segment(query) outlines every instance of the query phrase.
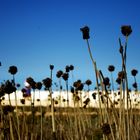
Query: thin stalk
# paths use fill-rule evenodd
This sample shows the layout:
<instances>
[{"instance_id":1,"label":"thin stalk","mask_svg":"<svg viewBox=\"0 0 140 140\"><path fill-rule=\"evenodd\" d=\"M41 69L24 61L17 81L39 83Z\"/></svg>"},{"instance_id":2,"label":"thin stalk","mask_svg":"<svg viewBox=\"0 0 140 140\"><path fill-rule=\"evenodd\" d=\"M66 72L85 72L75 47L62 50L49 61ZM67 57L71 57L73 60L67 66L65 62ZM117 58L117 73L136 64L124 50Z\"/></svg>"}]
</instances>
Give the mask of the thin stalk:
<instances>
[{"instance_id":1,"label":"thin stalk","mask_svg":"<svg viewBox=\"0 0 140 140\"><path fill-rule=\"evenodd\" d=\"M108 122L110 127L112 138L114 140L115 140L114 134L113 131L111 124L111 121L109 117L108 108L108 101L106 106L106 102L104 101L104 105L107 119ZM101 79L101 77L104 78L101 72L100 73L99 77L101 82L102 88L102 92L106 91L105 92L105 95L108 95L105 85L103 85L103 83ZM104 100L104 96L103 99ZM108 99L108 98L107 97L107 99Z\"/></svg>"},{"instance_id":2,"label":"thin stalk","mask_svg":"<svg viewBox=\"0 0 140 140\"><path fill-rule=\"evenodd\" d=\"M62 107L62 94L61 81L61 76L59 79L59 90L60 98L60 102L59 107Z\"/></svg>"},{"instance_id":3,"label":"thin stalk","mask_svg":"<svg viewBox=\"0 0 140 140\"><path fill-rule=\"evenodd\" d=\"M69 107L69 98L68 85L68 80L66 80L66 86L67 98L67 107Z\"/></svg>"},{"instance_id":4,"label":"thin stalk","mask_svg":"<svg viewBox=\"0 0 140 140\"><path fill-rule=\"evenodd\" d=\"M99 74L97 69L96 62L94 61L90 47L90 45L88 39L85 41L87 41L88 51L92 62L95 73L96 81L97 90L98 94L99 102L99 107L100 111L101 121L102 123L102 112L101 105L101 101L99 93L99 88L98 75Z\"/></svg>"},{"instance_id":5,"label":"thin stalk","mask_svg":"<svg viewBox=\"0 0 140 140\"><path fill-rule=\"evenodd\" d=\"M14 138L13 131L11 118L10 113L8 113L9 120L10 128L10 135L11 135L10 139L13 140L14 140Z\"/></svg>"},{"instance_id":6,"label":"thin stalk","mask_svg":"<svg viewBox=\"0 0 140 140\"><path fill-rule=\"evenodd\" d=\"M52 97L52 85L49 89L49 91L51 99L51 106L52 120L52 127L53 135L53 139L55 139L56 135L55 123L55 119L54 108L54 101ZM50 77L52 81L52 69L51 71L51 74Z\"/></svg>"},{"instance_id":7,"label":"thin stalk","mask_svg":"<svg viewBox=\"0 0 140 140\"><path fill-rule=\"evenodd\" d=\"M20 133L19 122L18 111L17 102L17 98L16 91L14 92L15 94L15 99L16 111L16 115L17 123L18 135L18 139L20 140ZM13 83L15 87L15 76L13 74Z\"/></svg>"},{"instance_id":8,"label":"thin stalk","mask_svg":"<svg viewBox=\"0 0 140 140\"><path fill-rule=\"evenodd\" d=\"M40 94L40 90L39 89L39 94L40 104L40 108L41 118L40 122L41 120L40 124L41 122L41 131L40 129L41 135L40 140L42 140L42 135L43 137L42 132L43 128L42 130L43 126L43 122L42 109L41 99L40 96L41 98Z\"/></svg>"},{"instance_id":9,"label":"thin stalk","mask_svg":"<svg viewBox=\"0 0 140 140\"><path fill-rule=\"evenodd\" d=\"M33 120L32 120L32 134L34 134L34 123L35 123L35 107L34 107L34 104L35 104L35 89L33 89L33 98L31 103L31 109L32 109L32 117L33 117ZM33 135L32 136L33 136Z\"/></svg>"},{"instance_id":10,"label":"thin stalk","mask_svg":"<svg viewBox=\"0 0 140 140\"><path fill-rule=\"evenodd\" d=\"M130 123L129 114L129 110L128 97L129 97L128 94L129 94L128 85L127 73L126 68L126 58L127 44L128 38L126 35L125 49L123 63L124 61L123 66L123 67L125 74L125 80L126 84L125 82L126 88L126 102L127 116L127 130L128 140L130 140Z\"/></svg>"}]
</instances>

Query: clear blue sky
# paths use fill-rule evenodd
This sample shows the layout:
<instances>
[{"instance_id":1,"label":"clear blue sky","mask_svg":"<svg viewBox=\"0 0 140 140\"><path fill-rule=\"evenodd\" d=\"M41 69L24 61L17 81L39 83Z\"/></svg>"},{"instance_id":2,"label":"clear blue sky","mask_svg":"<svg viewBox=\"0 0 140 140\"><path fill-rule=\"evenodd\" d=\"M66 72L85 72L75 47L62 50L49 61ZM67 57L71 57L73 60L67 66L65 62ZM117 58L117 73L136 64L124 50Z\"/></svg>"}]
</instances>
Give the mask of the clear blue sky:
<instances>
[{"instance_id":1,"label":"clear blue sky","mask_svg":"<svg viewBox=\"0 0 140 140\"><path fill-rule=\"evenodd\" d=\"M118 38L120 37L124 43L124 38L121 33L120 29L121 25L131 25L133 31L128 40L127 61L127 66L129 83L134 82L130 73L133 68L140 70L140 31L140 0L0 0L0 60L2 64L0 68L0 81L6 80L12 78L8 71L9 66L14 65L18 67L18 72L16 75L17 83L18 81L21 85L27 77L32 76L36 81L40 81L50 75L49 68L50 63L54 65L54 76L59 69L64 70L65 66L71 64L75 66L74 75L75 80L80 79L84 81L90 78L93 82L93 88L95 85L95 77L92 65L89 56L86 42L82 39L82 35L79 29L87 24L90 28L90 42L93 56L97 63L98 68L102 70L105 76L110 76L107 69L109 65L114 65L116 68L114 74L114 79L116 79L117 72L121 70L121 58L119 52L119 45ZM140 73L136 79L140 80ZM56 77L53 81L57 81Z\"/></svg>"}]
</instances>

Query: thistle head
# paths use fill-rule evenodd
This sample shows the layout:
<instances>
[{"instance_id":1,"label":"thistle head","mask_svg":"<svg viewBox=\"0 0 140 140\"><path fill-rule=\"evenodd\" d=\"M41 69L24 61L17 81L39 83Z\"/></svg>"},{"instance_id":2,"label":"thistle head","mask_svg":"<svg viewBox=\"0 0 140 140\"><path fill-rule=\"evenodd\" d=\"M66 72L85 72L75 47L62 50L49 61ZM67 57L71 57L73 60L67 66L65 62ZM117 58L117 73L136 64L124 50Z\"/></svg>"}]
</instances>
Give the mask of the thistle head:
<instances>
[{"instance_id":1,"label":"thistle head","mask_svg":"<svg viewBox=\"0 0 140 140\"><path fill-rule=\"evenodd\" d=\"M136 76L138 72L136 69L133 69L131 72L132 76Z\"/></svg>"},{"instance_id":2,"label":"thistle head","mask_svg":"<svg viewBox=\"0 0 140 140\"><path fill-rule=\"evenodd\" d=\"M84 26L86 27L80 28L80 29L83 35L83 39L89 39L90 38L89 33L90 30L88 26Z\"/></svg>"},{"instance_id":3,"label":"thistle head","mask_svg":"<svg viewBox=\"0 0 140 140\"><path fill-rule=\"evenodd\" d=\"M129 25L125 25L121 26L121 31L124 36L128 37L132 32L131 26Z\"/></svg>"},{"instance_id":4,"label":"thistle head","mask_svg":"<svg viewBox=\"0 0 140 140\"><path fill-rule=\"evenodd\" d=\"M10 66L8 72L13 75L15 75L16 74L18 70L16 66Z\"/></svg>"}]
</instances>

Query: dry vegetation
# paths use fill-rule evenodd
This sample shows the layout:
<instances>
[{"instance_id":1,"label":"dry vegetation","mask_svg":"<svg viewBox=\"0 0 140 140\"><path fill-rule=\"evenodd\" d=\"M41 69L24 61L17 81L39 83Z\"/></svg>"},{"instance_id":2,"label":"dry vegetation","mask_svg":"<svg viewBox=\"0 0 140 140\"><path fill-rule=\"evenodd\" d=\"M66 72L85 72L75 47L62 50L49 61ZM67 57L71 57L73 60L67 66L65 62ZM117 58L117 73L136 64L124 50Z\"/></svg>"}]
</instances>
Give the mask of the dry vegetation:
<instances>
[{"instance_id":1,"label":"dry vegetation","mask_svg":"<svg viewBox=\"0 0 140 140\"><path fill-rule=\"evenodd\" d=\"M127 73L126 66L127 46L128 38L132 31L131 26L122 26L121 29L122 34L124 35L126 40L123 46L119 38L120 47L119 51L122 59L122 68L118 75L116 82L118 83L120 95L120 99L118 102L114 102L110 99L109 95L110 91L114 91L113 75L112 74L115 69L114 65L109 65L108 69L111 73L111 83L109 78L104 76L101 70L98 69L96 62L93 58L90 48L89 39L89 29L87 26L81 29L83 35L83 39L87 41L88 50L93 66L95 74L96 82L96 93L99 99L99 108L91 108L87 106L90 102L90 98L87 98L83 103L81 95L84 85L88 85L88 90L89 92L89 87L92 83L89 79L84 83L80 80L75 81L72 86L71 91L73 94L73 100L75 104L78 102L84 105L81 107L75 106L72 108L70 108L69 101L69 91L68 86L69 73L73 71L74 67L73 65L67 66L66 65L65 72L59 70L56 75L59 80L60 94L62 90L61 80L64 80L66 85L67 100L65 100L68 106L64 108L60 107L56 107L57 102L52 97L52 74L54 67L53 65L50 65L50 70L51 76L44 79L40 82L35 82L32 77L27 77L26 82L28 83L27 87L22 89L23 94L23 98L21 101L24 106L12 106L11 104L10 95L9 98L9 105L3 105L3 98L5 94L9 95L15 91L15 102L17 102L16 93L17 84L15 82L15 75L17 72L17 67L13 66L9 67L9 71L13 76L13 80L11 81L8 80L0 85L0 140L140 140L140 122L139 109L132 108L130 96L129 92ZM44 107L41 106L41 100L39 100L40 106L36 107L34 106L35 98L35 90L41 90L43 84L45 88L50 93L50 97L51 105ZM135 68L130 72L134 78L134 82L133 86L135 90L135 94L139 94L138 89L136 78L138 72ZM25 106L25 100L30 97L30 89L34 92L31 102L31 106ZM119 101L119 107L116 108L116 105ZM97 96L93 95L93 99Z\"/></svg>"}]
</instances>

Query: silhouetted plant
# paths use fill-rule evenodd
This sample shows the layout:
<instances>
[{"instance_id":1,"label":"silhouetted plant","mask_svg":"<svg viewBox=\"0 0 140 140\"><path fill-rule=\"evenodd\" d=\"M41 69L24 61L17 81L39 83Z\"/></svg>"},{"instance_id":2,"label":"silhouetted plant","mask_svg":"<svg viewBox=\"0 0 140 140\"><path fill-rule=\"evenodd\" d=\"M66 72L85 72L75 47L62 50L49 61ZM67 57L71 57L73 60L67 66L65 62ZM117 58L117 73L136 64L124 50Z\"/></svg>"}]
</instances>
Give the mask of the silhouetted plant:
<instances>
[{"instance_id":1,"label":"silhouetted plant","mask_svg":"<svg viewBox=\"0 0 140 140\"><path fill-rule=\"evenodd\" d=\"M88 79L88 81L87 79L85 83L88 87L89 86L92 84L92 81Z\"/></svg>"},{"instance_id":2,"label":"silhouetted plant","mask_svg":"<svg viewBox=\"0 0 140 140\"><path fill-rule=\"evenodd\" d=\"M129 36L132 32L131 26L129 25L125 25L121 26L121 31L124 36Z\"/></svg>"},{"instance_id":3,"label":"silhouetted plant","mask_svg":"<svg viewBox=\"0 0 140 140\"><path fill-rule=\"evenodd\" d=\"M69 66L67 65L65 68L66 73L68 73L70 70Z\"/></svg>"},{"instance_id":4,"label":"silhouetted plant","mask_svg":"<svg viewBox=\"0 0 140 140\"><path fill-rule=\"evenodd\" d=\"M69 74L67 73L63 73L62 77L66 82L68 80L69 76Z\"/></svg>"},{"instance_id":5,"label":"silhouetted plant","mask_svg":"<svg viewBox=\"0 0 140 140\"><path fill-rule=\"evenodd\" d=\"M36 89L41 90L42 87L42 83L40 82L36 82L35 87L36 85Z\"/></svg>"},{"instance_id":6,"label":"silhouetted plant","mask_svg":"<svg viewBox=\"0 0 140 140\"><path fill-rule=\"evenodd\" d=\"M137 83L135 82L131 85L137 90Z\"/></svg>"},{"instance_id":7,"label":"silhouetted plant","mask_svg":"<svg viewBox=\"0 0 140 140\"><path fill-rule=\"evenodd\" d=\"M130 122L129 118L130 120L128 108L129 108L129 102L128 104L129 100L129 92L128 83L127 74L126 65L127 49L128 36L132 33L132 30L130 25L123 25L125 26L121 26L121 31L124 36L125 36L126 42L125 40L125 45L123 46L119 37L120 49L124 51L121 52L122 64L122 70L124 73L124 80L122 81L123 83L122 82L123 86L123 91L127 90L126 91L126 102L127 118L127 128L125 133L127 133L128 140L130 140L130 125L129 120ZM124 96L123 98L125 98L125 93ZM126 127L125 124L124 127ZM125 90L124 88L125 85Z\"/></svg>"},{"instance_id":8,"label":"silhouetted plant","mask_svg":"<svg viewBox=\"0 0 140 140\"><path fill-rule=\"evenodd\" d=\"M57 72L56 76L59 80L59 87L60 99L60 107L61 105L62 98L61 91L62 91L61 78L63 74L63 72L64 71L60 70L58 71Z\"/></svg>"},{"instance_id":9,"label":"silhouetted plant","mask_svg":"<svg viewBox=\"0 0 140 140\"><path fill-rule=\"evenodd\" d=\"M32 77L28 77L27 79L26 77L26 82L29 83L29 84L34 91L36 88L36 83Z\"/></svg>"},{"instance_id":10,"label":"silhouetted plant","mask_svg":"<svg viewBox=\"0 0 140 140\"><path fill-rule=\"evenodd\" d=\"M117 84L121 85L119 84L121 84L121 79L119 78L116 79Z\"/></svg>"},{"instance_id":11,"label":"silhouetted plant","mask_svg":"<svg viewBox=\"0 0 140 140\"><path fill-rule=\"evenodd\" d=\"M18 70L16 66L10 66L8 72L12 74L13 75L15 75L16 74Z\"/></svg>"},{"instance_id":12,"label":"silhouetted plant","mask_svg":"<svg viewBox=\"0 0 140 140\"><path fill-rule=\"evenodd\" d=\"M42 81L44 85L47 90L52 86L52 79L48 78L43 79Z\"/></svg>"},{"instance_id":13,"label":"silhouetted plant","mask_svg":"<svg viewBox=\"0 0 140 140\"><path fill-rule=\"evenodd\" d=\"M2 83L0 86L0 98L4 96L5 94L5 85Z\"/></svg>"},{"instance_id":14,"label":"silhouetted plant","mask_svg":"<svg viewBox=\"0 0 140 140\"><path fill-rule=\"evenodd\" d=\"M50 65L50 70L53 70L54 69L54 65Z\"/></svg>"},{"instance_id":15,"label":"silhouetted plant","mask_svg":"<svg viewBox=\"0 0 140 140\"><path fill-rule=\"evenodd\" d=\"M136 76L138 73L139 72L135 69L134 68L131 72L131 73L134 78L134 82L132 86L136 89L134 90L137 91L138 90L137 79L136 81Z\"/></svg>"},{"instance_id":16,"label":"silhouetted plant","mask_svg":"<svg viewBox=\"0 0 140 140\"><path fill-rule=\"evenodd\" d=\"M67 97L67 105L69 108L69 94L68 89L69 91L68 87L68 83L69 73L65 72L67 73L63 73L62 77L66 84Z\"/></svg>"},{"instance_id":17,"label":"silhouetted plant","mask_svg":"<svg viewBox=\"0 0 140 140\"><path fill-rule=\"evenodd\" d=\"M80 81L82 80L77 80L77 81L73 83L73 87L74 86L76 91L82 91L84 86L84 84Z\"/></svg>"},{"instance_id":18,"label":"silhouetted plant","mask_svg":"<svg viewBox=\"0 0 140 140\"><path fill-rule=\"evenodd\" d=\"M84 85L81 81L82 80L78 80L74 82L73 85L75 88L75 93L76 91L79 95L80 94L81 105L82 107L82 91L81 93L82 89L83 91ZM78 95L77 94L77 96L78 96ZM74 100L75 100L75 99L74 98Z\"/></svg>"},{"instance_id":19,"label":"silhouetted plant","mask_svg":"<svg viewBox=\"0 0 140 140\"><path fill-rule=\"evenodd\" d=\"M134 78L137 74L139 72L135 69L134 68L131 72L132 76L134 76Z\"/></svg>"},{"instance_id":20,"label":"silhouetted plant","mask_svg":"<svg viewBox=\"0 0 140 140\"><path fill-rule=\"evenodd\" d=\"M59 70L56 75L57 78L59 78L63 75L63 71L61 70Z\"/></svg>"},{"instance_id":21,"label":"silhouetted plant","mask_svg":"<svg viewBox=\"0 0 140 140\"><path fill-rule=\"evenodd\" d=\"M90 38L89 33L89 27L87 26L84 27L79 29L81 30L83 35L83 39L89 39Z\"/></svg>"},{"instance_id":22,"label":"silhouetted plant","mask_svg":"<svg viewBox=\"0 0 140 140\"><path fill-rule=\"evenodd\" d=\"M73 71L74 70L74 66L72 65L69 66L70 71Z\"/></svg>"},{"instance_id":23,"label":"silhouetted plant","mask_svg":"<svg viewBox=\"0 0 140 140\"><path fill-rule=\"evenodd\" d=\"M108 68L109 72L113 72L115 69L116 68L112 65L109 65Z\"/></svg>"},{"instance_id":24,"label":"silhouetted plant","mask_svg":"<svg viewBox=\"0 0 140 140\"><path fill-rule=\"evenodd\" d=\"M110 65L109 64L108 69L111 74L111 80L112 90L114 93L114 86L113 73L115 69L116 68L112 65Z\"/></svg>"},{"instance_id":25,"label":"silhouetted plant","mask_svg":"<svg viewBox=\"0 0 140 140\"><path fill-rule=\"evenodd\" d=\"M4 88L5 93L10 94L16 91L16 88L11 81L7 80L5 83Z\"/></svg>"},{"instance_id":26,"label":"silhouetted plant","mask_svg":"<svg viewBox=\"0 0 140 140\"><path fill-rule=\"evenodd\" d=\"M110 79L107 77L106 76L103 80L103 84L106 86L108 86L110 83Z\"/></svg>"},{"instance_id":27,"label":"silhouetted plant","mask_svg":"<svg viewBox=\"0 0 140 140\"><path fill-rule=\"evenodd\" d=\"M99 85L98 77L99 79L98 74L99 72L97 68L96 62L93 58L92 53L90 48L89 39L90 38L89 31L89 27L87 26L84 27L79 30L81 30L83 35L83 39L86 40L88 48L88 50L90 57L91 60L94 68L96 80L96 85L98 93L99 100L99 104L100 114L102 114L101 107L100 99L99 94L99 88L98 83Z\"/></svg>"}]
</instances>

